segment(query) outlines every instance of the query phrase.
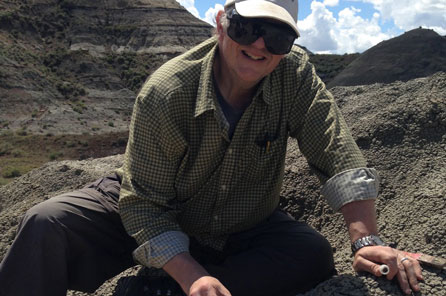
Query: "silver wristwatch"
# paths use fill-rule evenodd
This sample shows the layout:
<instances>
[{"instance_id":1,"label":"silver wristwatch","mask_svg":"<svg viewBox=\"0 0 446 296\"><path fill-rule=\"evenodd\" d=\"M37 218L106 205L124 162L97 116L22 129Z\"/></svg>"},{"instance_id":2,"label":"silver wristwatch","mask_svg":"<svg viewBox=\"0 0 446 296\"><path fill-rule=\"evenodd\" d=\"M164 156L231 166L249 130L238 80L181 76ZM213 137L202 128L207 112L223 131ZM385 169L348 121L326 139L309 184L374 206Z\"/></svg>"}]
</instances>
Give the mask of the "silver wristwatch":
<instances>
[{"instance_id":1,"label":"silver wristwatch","mask_svg":"<svg viewBox=\"0 0 446 296\"><path fill-rule=\"evenodd\" d=\"M354 255L359 249L360 249L366 246L384 246L386 245L378 236L374 235L370 235L358 239L351 244L351 248Z\"/></svg>"}]
</instances>

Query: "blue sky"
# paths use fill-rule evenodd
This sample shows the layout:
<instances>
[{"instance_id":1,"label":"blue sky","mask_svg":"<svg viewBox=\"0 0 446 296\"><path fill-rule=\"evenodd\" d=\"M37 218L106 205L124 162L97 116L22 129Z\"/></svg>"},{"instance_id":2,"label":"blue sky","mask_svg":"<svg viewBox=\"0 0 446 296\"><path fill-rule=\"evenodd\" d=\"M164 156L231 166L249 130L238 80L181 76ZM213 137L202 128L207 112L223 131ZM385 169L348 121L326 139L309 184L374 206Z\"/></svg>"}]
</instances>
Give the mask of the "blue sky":
<instances>
[{"instance_id":1,"label":"blue sky","mask_svg":"<svg viewBox=\"0 0 446 296\"><path fill-rule=\"evenodd\" d=\"M348 1L334 0L299 0L298 27L302 36L296 41L310 50L317 53L334 53L341 54L345 53L362 52L382 41L392 38L412 29L420 27L432 29L441 35L446 35L446 0L352 0ZM216 11L223 7L225 0L176 0L197 17L211 23Z\"/></svg>"}]
</instances>

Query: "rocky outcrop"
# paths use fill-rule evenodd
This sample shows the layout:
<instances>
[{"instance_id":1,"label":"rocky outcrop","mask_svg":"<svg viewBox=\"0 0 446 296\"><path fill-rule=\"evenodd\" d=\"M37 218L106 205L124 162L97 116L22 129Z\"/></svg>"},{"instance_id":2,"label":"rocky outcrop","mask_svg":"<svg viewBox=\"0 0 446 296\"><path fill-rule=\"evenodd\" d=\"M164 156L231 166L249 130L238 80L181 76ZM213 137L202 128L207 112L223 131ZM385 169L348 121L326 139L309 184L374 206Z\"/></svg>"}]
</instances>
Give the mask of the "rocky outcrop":
<instances>
[{"instance_id":1,"label":"rocky outcrop","mask_svg":"<svg viewBox=\"0 0 446 296\"><path fill-rule=\"evenodd\" d=\"M337 87L332 90L356 140L371 166L377 169L382 179L380 195L377 201L378 223L380 233L387 242L392 242L397 248L446 257L446 207L444 202L446 195L446 105L446 73L438 73L430 77L416 79L405 83L401 82L352 87ZM379 295L403 295L396 282L366 274L355 275L351 266L352 260L349 242L342 217L339 213L333 213L319 194L319 183L308 167L304 158L299 154L296 141L290 140L285 167L284 183L281 195L281 205L297 218L306 221L327 237L333 246L336 265L339 275L317 287L306 295ZM19 217L31 206L58 193L75 189L94 179L111 172L122 164L122 154L105 158L80 161L66 161L49 163L0 188L0 258L4 255L13 239ZM427 267L423 271L424 280L421 284L421 295L446 295L445 277L446 272ZM112 295L119 276L104 285L93 295ZM136 274L136 269L129 269L120 276ZM88 295L81 293L70 291L70 295Z\"/></svg>"},{"instance_id":2,"label":"rocky outcrop","mask_svg":"<svg viewBox=\"0 0 446 296\"><path fill-rule=\"evenodd\" d=\"M0 3L0 128L16 130L21 128L33 133L70 134L119 132L127 129L134 99L139 88L146 78L161 64L211 36L211 26L193 16L174 0L115 0L99 1L77 0L36 0L19 2L7 1Z\"/></svg>"},{"instance_id":3,"label":"rocky outcrop","mask_svg":"<svg viewBox=\"0 0 446 296\"><path fill-rule=\"evenodd\" d=\"M210 25L196 18L189 13L175 0L118 0L98 1L78 0L60 1L61 8L68 14L68 26L65 34L71 50L86 50L94 56L102 56L110 52L122 53L127 52L163 54L177 54L185 51L210 36ZM34 3L32 9L38 14L48 14L55 1L41 0Z\"/></svg>"},{"instance_id":4,"label":"rocky outcrop","mask_svg":"<svg viewBox=\"0 0 446 296\"><path fill-rule=\"evenodd\" d=\"M398 80L405 81L416 78L429 76L439 71L446 71L446 37L441 36L432 30L419 28L407 32L397 37L384 41L373 47L363 53L332 80L328 83L328 87L341 86L363 85L377 83L390 83Z\"/></svg>"}]
</instances>

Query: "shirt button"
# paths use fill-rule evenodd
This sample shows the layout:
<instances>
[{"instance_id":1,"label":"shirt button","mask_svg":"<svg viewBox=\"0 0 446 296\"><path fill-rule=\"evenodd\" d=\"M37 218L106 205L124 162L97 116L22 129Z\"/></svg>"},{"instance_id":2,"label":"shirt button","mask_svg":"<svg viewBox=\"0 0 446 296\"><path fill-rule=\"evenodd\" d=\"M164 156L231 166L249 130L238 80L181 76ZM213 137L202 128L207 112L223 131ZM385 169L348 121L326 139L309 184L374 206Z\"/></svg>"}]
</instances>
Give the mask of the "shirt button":
<instances>
[{"instance_id":1,"label":"shirt button","mask_svg":"<svg viewBox=\"0 0 446 296\"><path fill-rule=\"evenodd\" d=\"M231 154L233 153L233 149L228 149L228 153Z\"/></svg>"},{"instance_id":2,"label":"shirt button","mask_svg":"<svg viewBox=\"0 0 446 296\"><path fill-rule=\"evenodd\" d=\"M214 215L214 218L213 216L214 220L218 220L219 216L218 215Z\"/></svg>"},{"instance_id":3,"label":"shirt button","mask_svg":"<svg viewBox=\"0 0 446 296\"><path fill-rule=\"evenodd\" d=\"M221 188L222 190L226 190L227 186L226 185L222 185Z\"/></svg>"}]
</instances>

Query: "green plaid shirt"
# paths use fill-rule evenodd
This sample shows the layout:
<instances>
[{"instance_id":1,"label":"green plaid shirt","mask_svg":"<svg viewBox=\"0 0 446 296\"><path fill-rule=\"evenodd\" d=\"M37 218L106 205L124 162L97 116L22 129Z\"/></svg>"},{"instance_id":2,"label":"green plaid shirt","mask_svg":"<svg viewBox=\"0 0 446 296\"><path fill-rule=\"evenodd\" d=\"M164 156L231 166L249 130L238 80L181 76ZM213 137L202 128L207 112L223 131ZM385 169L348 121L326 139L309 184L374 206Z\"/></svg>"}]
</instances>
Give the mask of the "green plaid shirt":
<instances>
[{"instance_id":1,"label":"green plaid shirt","mask_svg":"<svg viewBox=\"0 0 446 296\"><path fill-rule=\"evenodd\" d=\"M136 99L122 174L123 178L120 201L120 212L126 231L136 239L140 246L134 253L135 259L145 266L161 267L176 254L188 251L188 237L193 236L201 243L221 250L229 234L252 227L270 215L278 205L283 176L287 141L290 136L297 139L301 151L324 185L322 192L334 209L338 209L344 204L351 201L376 198L378 188L378 181L374 170L366 168L365 160L351 136L332 96L317 76L304 51L296 47L284 58L273 72L262 80L251 103L242 116L231 139L228 135L229 126L218 102L213 83L212 67L218 47L215 38L211 38L184 54L171 60L161 67L147 80Z\"/></svg>"}]
</instances>

